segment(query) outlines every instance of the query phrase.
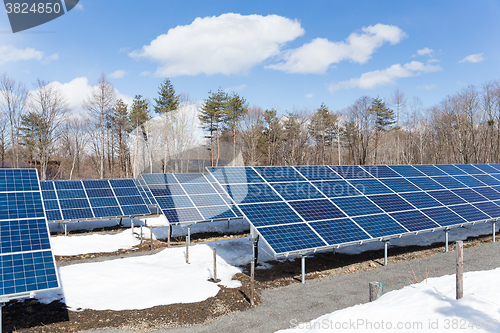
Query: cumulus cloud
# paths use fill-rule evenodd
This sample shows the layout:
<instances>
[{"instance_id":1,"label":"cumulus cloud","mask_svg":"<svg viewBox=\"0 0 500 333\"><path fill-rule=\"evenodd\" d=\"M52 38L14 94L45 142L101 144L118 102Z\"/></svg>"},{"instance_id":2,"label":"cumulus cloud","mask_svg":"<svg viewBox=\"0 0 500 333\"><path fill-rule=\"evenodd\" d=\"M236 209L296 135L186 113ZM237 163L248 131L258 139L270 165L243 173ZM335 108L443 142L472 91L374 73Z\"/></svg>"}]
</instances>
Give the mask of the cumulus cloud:
<instances>
[{"instance_id":1,"label":"cumulus cloud","mask_svg":"<svg viewBox=\"0 0 500 333\"><path fill-rule=\"evenodd\" d=\"M430 63L425 64L417 61L413 61L404 65L398 64L392 65L392 66L383 70L378 70L365 73L358 78L354 78L349 80L331 84L329 90L333 93L341 89L359 88L364 89L370 89L379 86L395 84L395 81L400 78L404 78L408 77L417 76L422 73L439 71L443 69L438 65L434 65Z\"/></svg>"},{"instance_id":2,"label":"cumulus cloud","mask_svg":"<svg viewBox=\"0 0 500 333\"><path fill-rule=\"evenodd\" d=\"M424 55L432 56L434 52L434 50L427 47L424 48L416 51L418 56L426 56ZM416 55L413 55L414 58Z\"/></svg>"},{"instance_id":3,"label":"cumulus cloud","mask_svg":"<svg viewBox=\"0 0 500 333\"><path fill-rule=\"evenodd\" d=\"M483 61L484 60L483 53L479 53L481 54L473 54L469 55L462 59L459 63L467 63L465 62L474 63L478 63Z\"/></svg>"},{"instance_id":4,"label":"cumulus cloud","mask_svg":"<svg viewBox=\"0 0 500 333\"><path fill-rule=\"evenodd\" d=\"M108 77L113 78L122 78L127 74L125 70L117 70L114 72L109 74Z\"/></svg>"},{"instance_id":5,"label":"cumulus cloud","mask_svg":"<svg viewBox=\"0 0 500 333\"><path fill-rule=\"evenodd\" d=\"M45 56L44 52L40 51L30 48L20 49L12 45L0 45L0 65L9 62L27 61L34 60L39 61L45 64L54 60L58 60L58 53L49 56Z\"/></svg>"},{"instance_id":6,"label":"cumulus cloud","mask_svg":"<svg viewBox=\"0 0 500 333\"><path fill-rule=\"evenodd\" d=\"M390 25L381 24L377 24L372 26L363 27L360 32L353 32L347 37L345 41L335 42L330 41L324 38L317 38L306 44L296 49L285 51L282 56L284 61L279 63L267 66L267 68L284 71L290 73L307 73L322 74L326 72L331 65L346 60L362 64L367 62L371 57L373 53L385 43L396 44L400 42L406 35L399 27Z\"/></svg>"},{"instance_id":7,"label":"cumulus cloud","mask_svg":"<svg viewBox=\"0 0 500 333\"><path fill-rule=\"evenodd\" d=\"M307 94L305 97L308 98L313 98L314 96L314 94L312 93Z\"/></svg>"},{"instance_id":8,"label":"cumulus cloud","mask_svg":"<svg viewBox=\"0 0 500 333\"><path fill-rule=\"evenodd\" d=\"M262 16L258 15L244 15L232 13L222 14L223 15L195 19L190 25L178 26L159 36L141 49L128 53L132 58L139 59L145 58L159 64L155 75L172 77L181 75L216 74L223 74L227 75L245 73L252 67L271 57L278 55L283 44L292 41L305 33L298 21L275 15Z\"/></svg>"},{"instance_id":9,"label":"cumulus cloud","mask_svg":"<svg viewBox=\"0 0 500 333\"><path fill-rule=\"evenodd\" d=\"M82 107L82 103L87 97L94 87L88 83L88 79L85 77L80 77L72 80L72 81L66 83L62 83L55 81L49 83L60 90L67 100L68 105L71 109L73 114L84 114L85 112ZM122 94L115 88L115 93L117 98L123 99L126 104L131 105L133 101L132 97Z\"/></svg>"}]
</instances>

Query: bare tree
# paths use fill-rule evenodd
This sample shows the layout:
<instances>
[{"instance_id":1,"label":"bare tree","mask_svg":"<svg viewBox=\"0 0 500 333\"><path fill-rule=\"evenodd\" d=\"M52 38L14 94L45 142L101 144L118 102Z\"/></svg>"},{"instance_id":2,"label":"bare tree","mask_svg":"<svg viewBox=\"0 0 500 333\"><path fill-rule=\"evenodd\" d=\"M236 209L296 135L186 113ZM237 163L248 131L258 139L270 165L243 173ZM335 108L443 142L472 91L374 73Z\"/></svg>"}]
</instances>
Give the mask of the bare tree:
<instances>
[{"instance_id":1,"label":"bare tree","mask_svg":"<svg viewBox=\"0 0 500 333\"><path fill-rule=\"evenodd\" d=\"M27 94L27 90L25 85L19 81L18 81L4 74L0 78L0 95L2 102L0 105L0 109L8 118L10 126L10 130L12 153L12 165L15 167L19 167L19 144L18 140L19 136L19 130L20 120L24 110Z\"/></svg>"},{"instance_id":2,"label":"bare tree","mask_svg":"<svg viewBox=\"0 0 500 333\"><path fill-rule=\"evenodd\" d=\"M83 107L90 112L92 123L96 132L94 138L98 140L99 144L95 144L94 147L95 152L99 160L99 175L102 180L104 177L105 151L107 123L111 115L116 102L116 96L114 87L106 78L106 77L103 73L98 81L97 86L94 87L87 98L82 104Z\"/></svg>"},{"instance_id":3,"label":"bare tree","mask_svg":"<svg viewBox=\"0 0 500 333\"><path fill-rule=\"evenodd\" d=\"M400 121L401 113L406 111L407 99L405 96L404 92L400 91L399 88L396 88L391 97L391 101L392 105L396 112L396 119L397 141L397 147L396 164L400 164L400 156L401 152L400 141Z\"/></svg>"}]
</instances>

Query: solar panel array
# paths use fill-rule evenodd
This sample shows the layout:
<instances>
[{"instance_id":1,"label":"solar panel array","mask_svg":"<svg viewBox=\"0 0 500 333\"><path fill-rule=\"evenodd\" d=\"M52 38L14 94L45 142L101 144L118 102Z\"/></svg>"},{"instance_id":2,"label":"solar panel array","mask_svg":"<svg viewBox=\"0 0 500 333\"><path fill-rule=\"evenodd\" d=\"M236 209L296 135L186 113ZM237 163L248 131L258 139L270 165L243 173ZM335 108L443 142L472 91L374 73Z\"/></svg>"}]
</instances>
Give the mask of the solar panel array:
<instances>
[{"instance_id":1,"label":"solar panel array","mask_svg":"<svg viewBox=\"0 0 500 333\"><path fill-rule=\"evenodd\" d=\"M211 175L198 173L189 173L185 174L143 174L142 177L147 185L157 203L170 224L186 224L207 221L232 219L233 218L242 217L242 213L238 209L216 181Z\"/></svg>"},{"instance_id":2,"label":"solar panel array","mask_svg":"<svg viewBox=\"0 0 500 333\"><path fill-rule=\"evenodd\" d=\"M133 179L111 179L109 180L71 180L41 181L42 194L48 221L65 221L120 217L140 216L149 215L150 211Z\"/></svg>"},{"instance_id":3,"label":"solar panel array","mask_svg":"<svg viewBox=\"0 0 500 333\"><path fill-rule=\"evenodd\" d=\"M363 241L446 227L479 221L500 218L500 165L494 164L472 165L327 166L243 167L223 167L207 168L277 255L312 250Z\"/></svg>"},{"instance_id":4,"label":"solar panel array","mask_svg":"<svg viewBox=\"0 0 500 333\"><path fill-rule=\"evenodd\" d=\"M59 288L59 284L53 255L50 249L49 233L43 207L37 173L36 169L0 169L0 272L1 276L0 283L0 299L14 299L38 291Z\"/></svg>"}]
</instances>

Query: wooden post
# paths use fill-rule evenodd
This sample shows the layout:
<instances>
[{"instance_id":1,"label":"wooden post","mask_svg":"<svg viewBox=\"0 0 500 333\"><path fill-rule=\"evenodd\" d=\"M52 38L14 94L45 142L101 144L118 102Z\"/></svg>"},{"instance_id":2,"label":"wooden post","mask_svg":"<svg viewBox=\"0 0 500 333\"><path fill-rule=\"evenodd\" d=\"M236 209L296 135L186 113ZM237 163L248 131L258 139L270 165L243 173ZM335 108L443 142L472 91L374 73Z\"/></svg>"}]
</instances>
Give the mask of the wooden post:
<instances>
[{"instance_id":1,"label":"wooden post","mask_svg":"<svg viewBox=\"0 0 500 333\"><path fill-rule=\"evenodd\" d=\"M132 236L134 233L134 224L132 219L131 221L131 226Z\"/></svg>"},{"instance_id":2,"label":"wooden post","mask_svg":"<svg viewBox=\"0 0 500 333\"><path fill-rule=\"evenodd\" d=\"M380 285L378 282L370 282L369 285L369 302L375 301L378 297Z\"/></svg>"},{"instance_id":3,"label":"wooden post","mask_svg":"<svg viewBox=\"0 0 500 333\"><path fill-rule=\"evenodd\" d=\"M216 256L216 247L214 247L213 250L214 267L213 272L213 276L214 282L217 282L217 273Z\"/></svg>"},{"instance_id":4,"label":"wooden post","mask_svg":"<svg viewBox=\"0 0 500 333\"><path fill-rule=\"evenodd\" d=\"M150 250L153 250L153 228L152 226L148 227L150 228Z\"/></svg>"},{"instance_id":5,"label":"wooden post","mask_svg":"<svg viewBox=\"0 0 500 333\"><path fill-rule=\"evenodd\" d=\"M140 230L140 234L141 232L140 239L140 243L142 246L143 240L143 228L141 225Z\"/></svg>"},{"instance_id":6,"label":"wooden post","mask_svg":"<svg viewBox=\"0 0 500 333\"><path fill-rule=\"evenodd\" d=\"M254 304L254 276L255 264L253 260L251 261L250 272L250 304L253 308Z\"/></svg>"},{"instance_id":7,"label":"wooden post","mask_svg":"<svg viewBox=\"0 0 500 333\"><path fill-rule=\"evenodd\" d=\"M186 238L186 263L189 264L189 251L190 235L190 227L188 227L188 234Z\"/></svg>"},{"instance_id":8,"label":"wooden post","mask_svg":"<svg viewBox=\"0 0 500 333\"><path fill-rule=\"evenodd\" d=\"M170 227L167 231L167 247L169 248L171 247L170 240L171 235L170 234Z\"/></svg>"},{"instance_id":9,"label":"wooden post","mask_svg":"<svg viewBox=\"0 0 500 333\"><path fill-rule=\"evenodd\" d=\"M463 296L463 242L461 241L457 241L456 244L457 261L456 264L456 298L457 300L462 298Z\"/></svg>"}]
</instances>

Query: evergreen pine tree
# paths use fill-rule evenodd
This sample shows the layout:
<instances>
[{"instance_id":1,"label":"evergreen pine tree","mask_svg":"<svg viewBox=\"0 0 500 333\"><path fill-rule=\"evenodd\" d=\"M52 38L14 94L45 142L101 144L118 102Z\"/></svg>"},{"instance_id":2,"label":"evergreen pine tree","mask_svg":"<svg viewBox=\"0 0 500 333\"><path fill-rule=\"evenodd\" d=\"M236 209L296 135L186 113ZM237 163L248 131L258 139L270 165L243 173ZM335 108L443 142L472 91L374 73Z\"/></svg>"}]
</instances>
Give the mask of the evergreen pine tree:
<instances>
[{"instance_id":1,"label":"evergreen pine tree","mask_svg":"<svg viewBox=\"0 0 500 333\"><path fill-rule=\"evenodd\" d=\"M236 148L236 129L239 123L248 111L246 100L242 97L240 97L237 93L233 93L228 100L227 106L224 118L224 122L232 132L233 140L233 167L235 162Z\"/></svg>"},{"instance_id":2,"label":"evergreen pine tree","mask_svg":"<svg viewBox=\"0 0 500 333\"><path fill-rule=\"evenodd\" d=\"M131 124L136 127L136 131L134 159L134 163L133 176L136 177L137 175L137 159L138 149L139 129L140 127L144 140L147 141L147 135L145 130L144 125L150 118L148 111L148 104L146 99L142 99L142 95L136 95L134 98L129 115L129 119Z\"/></svg>"}]
</instances>

